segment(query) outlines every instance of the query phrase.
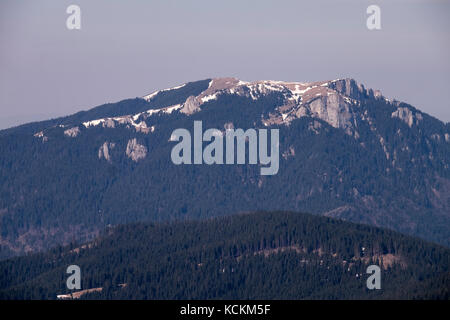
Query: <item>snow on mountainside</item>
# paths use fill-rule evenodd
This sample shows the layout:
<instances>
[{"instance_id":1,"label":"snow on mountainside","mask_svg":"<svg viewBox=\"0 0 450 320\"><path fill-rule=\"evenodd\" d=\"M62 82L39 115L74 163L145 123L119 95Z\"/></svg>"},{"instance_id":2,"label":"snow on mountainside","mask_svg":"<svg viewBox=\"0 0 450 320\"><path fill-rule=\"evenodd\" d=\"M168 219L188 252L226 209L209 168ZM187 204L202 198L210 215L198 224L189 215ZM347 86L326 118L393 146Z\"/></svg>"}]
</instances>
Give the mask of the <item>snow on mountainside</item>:
<instances>
[{"instance_id":1,"label":"snow on mountainside","mask_svg":"<svg viewBox=\"0 0 450 320\"><path fill-rule=\"evenodd\" d=\"M379 91L365 88L352 79L340 79L328 81L308 82L291 82L266 80L250 82L243 81L233 78L217 78L210 81L207 89L195 96L190 96L182 103L122 116L102 118L83 122L83 127L88 128L100 125L109 128L122 125L132 128L139 132L148 133L155 131L155 126L148 126L145 120L157 114L170 114L175 111L190 115L202 110L202 106L211 101L219 99L223 95L236 95L255 100L273 93L281 94L283 98L283 104L274 108L273 112L261 120L264 126L277 125L288 125L295 119L307 116L323 120L336 128L344 129L347 134L358 136L356 129L356 119L358 112L359 99L365 95L379 99L385 99ZM420 113L413 114L408 108L401 108L391 115L400 119L412 126L413 122L417 124L421 117ZM149 102L162 93L183 88L186 84L171 88L159 90L141 98ZM78 126L65 130L66 136L75 137L79 131ZM44 137L44 131L34 134L40 138Z\"/></svg>"}]
</instances>

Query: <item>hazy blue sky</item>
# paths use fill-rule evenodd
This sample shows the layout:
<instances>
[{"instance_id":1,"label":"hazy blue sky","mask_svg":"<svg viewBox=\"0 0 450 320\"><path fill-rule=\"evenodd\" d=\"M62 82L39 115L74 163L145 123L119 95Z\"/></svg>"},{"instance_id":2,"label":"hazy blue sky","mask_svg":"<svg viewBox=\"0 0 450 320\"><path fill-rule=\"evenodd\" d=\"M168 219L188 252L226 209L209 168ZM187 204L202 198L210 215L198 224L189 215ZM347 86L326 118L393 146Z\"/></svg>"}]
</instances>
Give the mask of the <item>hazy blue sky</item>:
<instances>
[{"instance_id":1,"label":"hazy blue sky","mask_svg":"<svg viewBox=\"0 0 450 320\"><path fill-rule=\"evenodd\" d=\"M154 90L211 77L231 76L246 80L267 79L297 81L309 81L351 77L369 87L380 89L385 96L407 102L444 121L450 121L450 1L440 0L367 1L363 0L259 1L219 1L209 0L199 1L75 0L69 1L1 0L0 8L0 128L30 121L68 114L104 103L144 95ZM366 27L366 7L371 4L378 4L381 8L381 31L369 31ZM71 3L81 6L81 30L67 30L66 25L66 9Z\"/></svg>"}]
</instances>

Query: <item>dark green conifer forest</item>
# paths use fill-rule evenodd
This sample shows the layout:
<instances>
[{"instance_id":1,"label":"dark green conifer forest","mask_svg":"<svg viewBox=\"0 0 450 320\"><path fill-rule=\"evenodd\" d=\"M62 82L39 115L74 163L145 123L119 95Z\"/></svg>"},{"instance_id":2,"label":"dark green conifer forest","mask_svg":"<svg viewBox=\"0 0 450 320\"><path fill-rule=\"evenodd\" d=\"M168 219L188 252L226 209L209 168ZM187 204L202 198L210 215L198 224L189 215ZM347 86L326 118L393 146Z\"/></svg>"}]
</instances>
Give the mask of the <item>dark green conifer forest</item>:
<instances>
[{"instance_id":1,"label":"dark green conifer forest","mask_svg":"<svg viewBox=\"0 0 450 320\"><path fill-rule=\"evenodd\" d=\"M35 254L0 262L0 299L56 299L56 295L71 293L66 287L66 267L73 264L81 267L82 290L102 287L101 291L83 294L79 299L448 299L450 284L449 264L450 260L450 249L386 230L313 215L289 212L258 212L204 220L166 223L141 223L125 225L110 229L98 239L87 243L55 248L47 253ZM380 290L370 290L366 288L367 266L373 264L381 266L382 286Z\"/></svg>"}]
</instances>

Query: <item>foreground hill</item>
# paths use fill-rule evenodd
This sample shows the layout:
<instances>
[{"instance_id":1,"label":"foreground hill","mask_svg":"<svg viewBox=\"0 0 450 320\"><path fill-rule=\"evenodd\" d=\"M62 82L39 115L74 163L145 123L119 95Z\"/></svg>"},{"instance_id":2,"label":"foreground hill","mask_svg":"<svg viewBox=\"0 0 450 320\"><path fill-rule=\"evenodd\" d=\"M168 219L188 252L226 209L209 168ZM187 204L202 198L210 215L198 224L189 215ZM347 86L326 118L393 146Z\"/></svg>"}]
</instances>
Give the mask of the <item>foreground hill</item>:
<instances>
[{"instance_id":1,"label":"foreground hill","mask_svg":"<svg viewBox=\"0 0 450 320\"><path fill-rule=\"evenodd\" d=\"M75 240L91 239L108 226L143 221L163 221L191 218L206 218L237 212L264 210L289 210L309 212L392 229L450 246L450 126L409 105L384 98L380 92L369 89L351 79L344 79L306 83L299 82L265 81L246 82L231 78L217 78L188 83L177 87L158 91L142 97L104 105L66 117L21 126L0 132L0 258L48 248ZM192 132L195 120L202 120L204 130L215 127L222 133L228 128L279 128L279 169L276 175L261 176L260 165L175 165L169 156L176 142L170 141L173 129L184 128Z\"/></svg>"},{"instance_id":2,"label":"foreground hill","mask_svg":"<svg viewBox=\"0 0 450 320\"><path fill-rule=\"evenodd\" d=\"M81 290L73 295L78 298L109 299L381 299L449 299L450 277L449 269L450 257L449 249L390 231L313 215L282 212L260 212L196 221L169 223L134 224L116 227L98 239L82 245L57 248L49 252L7 260L0 263L0 299L55 299L57 295L70 293L66 286L66 267L76 263L81 269ZM366 270L369 264L378 264L381 268L381 290L368 290L366 286L367 275Z\"/></svg>"}]
</instances>

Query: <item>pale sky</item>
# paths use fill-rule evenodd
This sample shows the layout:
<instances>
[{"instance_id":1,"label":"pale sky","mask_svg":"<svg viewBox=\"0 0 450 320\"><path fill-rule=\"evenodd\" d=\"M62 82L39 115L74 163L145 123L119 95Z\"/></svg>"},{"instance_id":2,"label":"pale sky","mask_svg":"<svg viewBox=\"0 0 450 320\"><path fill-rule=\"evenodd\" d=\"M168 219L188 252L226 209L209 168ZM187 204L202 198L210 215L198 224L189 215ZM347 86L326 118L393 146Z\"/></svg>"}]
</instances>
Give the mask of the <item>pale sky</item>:
<instances>
[{"instance_id":1,"label":"pale sky","mask_svg":"<svg viewBox=\"0 0 450 320\"><path fill-rule=\"evenodd\" d=\"M371 0L252 1L234 0L221 1L207 0L198 1L86 0L1 0L0 8L0 129L30 121L65 115L106 103L144 95L152 91L206 78L230 76L249 81L260 80L311 81L351 77L371 88L380 89L385 96L410 103L421 110L446 122L450 122L450 0ZM366 26L366 7L375 3L381 7L381 30L369 31ZM66 9L71 3L81 7L81 30L68 30L66 26Z\"/></svg>"}]
</instances>

